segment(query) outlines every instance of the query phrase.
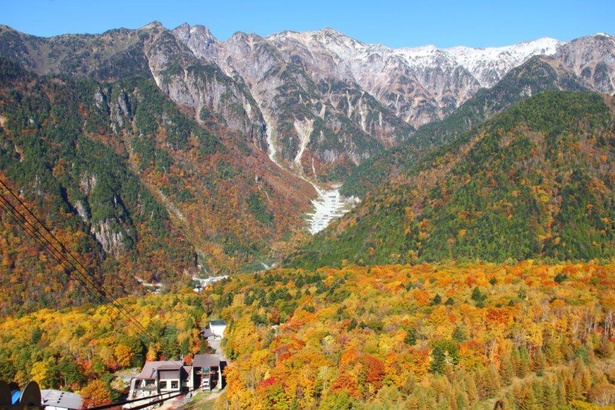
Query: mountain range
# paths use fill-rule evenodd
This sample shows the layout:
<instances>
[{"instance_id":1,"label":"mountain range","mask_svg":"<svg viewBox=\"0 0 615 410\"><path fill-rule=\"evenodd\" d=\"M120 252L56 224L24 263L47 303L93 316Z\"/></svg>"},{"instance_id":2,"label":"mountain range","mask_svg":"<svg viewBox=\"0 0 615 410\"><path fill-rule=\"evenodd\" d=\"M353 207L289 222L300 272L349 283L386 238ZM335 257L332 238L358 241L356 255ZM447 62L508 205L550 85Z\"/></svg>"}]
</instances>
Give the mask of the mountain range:
<instances>
[{"instance_id":1,"label":"mountain range","mask_svg":"<svg viewBox=\"0 0 615 410\"><path fill-rule=\"evenodd\" d=\"M178 282L200 272L214 273L267 267L299 248L332 219L350 208L338 194L363 200L348 218L315 239L343 236L342 230L379 215L375 210L389 208L374 204L395 203L397 212L433 209L426 203L409 205L392 199L399 188L411 189L417 170L453 156L461 164L483 136L489 128L477 128L526 99L560 107L559 100L534 100L547 89L615 94L615 38L602 33L566 42L545 38L506 47L479 49L464 47L441 49L431 46L397 49L362 43L332 29L300 33L288 31L266 37L238 32L225 41L218 41L206 27L183 25L170 30L155 22L136 30L116 29L98 35L65 35L42 39L0 25L0 97L2 176L39 212L48 212L50 223L80 245L103 277L121 265L128 278L131 265L140 267L142 281ZM393 248L384 246L379 262L454 256L456 250L450 246L428 255L415 246L403 246L404 257L389 259ZM544 241L530 246L531 251L477 255L486 259L521 258L546 254ZM379 249L366 236L354 233L355 247ZM332 252L333 257L369 262L362 250L349 255ZM547 253L554 257L590 257L596 254L561 251ZM411 243L423 242L429 230L413 227ZM19 234L11 225L2 232L8 244ZM595 106L598 102L572 96L573 104ZM608 147L610 135L593 127L577 127L584 132L599 130ZM522 130L526 120L516 117L510 132ZM8 261L3 269L23 271L27 268ZM292 260L298 261L315 250L312 244ZM153 260L167 260L167 265L151 264ZM326 241L333 249L342 242ZM175 264L181 273L169 274ZM430 222L443 217L429 214ZM2 261L17 259L6 254ZM480 157L488 165L490 156Z\"/></svg>"},{"instance_id":2,"label":"mountain range","mask_svg":"<svg viewBox=\"0 0 615 410\"><path fill-rule=\"evenodd\" d=\"M552 56L562 70L575 76L588 89L609 94L615 92L614 78L615 40L611 36L599 34L567 42L546 38L506 47L479 49L464 47L441 49L431 46L397 49L361 43L332 29L301 33L285 32L264 38L254 34L237 33L224 42L218 41L205 26L182 25L169 31L156 22L137 30L117 29L98 35L66 35L49 38L36 38L2 26L0 33L2 55L41 75L58 74L112 81L136 74L155 79L157 84L175 103L191 112L194 119L204 124L211 115L223 118L229 128L240 132L282 166L323 181L342 181L356 165L378 152L411 138L416 128L447 116L481 89L493 87L512 69L521 65L536 55Z\"/></svg>"}]
</instances>

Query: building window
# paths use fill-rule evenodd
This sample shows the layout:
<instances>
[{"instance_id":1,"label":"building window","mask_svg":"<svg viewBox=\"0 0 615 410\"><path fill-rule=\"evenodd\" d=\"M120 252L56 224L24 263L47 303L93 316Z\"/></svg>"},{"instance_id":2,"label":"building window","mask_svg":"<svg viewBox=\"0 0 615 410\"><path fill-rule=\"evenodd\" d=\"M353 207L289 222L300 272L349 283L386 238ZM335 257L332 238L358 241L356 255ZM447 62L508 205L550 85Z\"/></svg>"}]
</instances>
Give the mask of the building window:
<instances>
[{"instance_id":1,"label":"building window","mask_svg":"<svg viewBox=\"0 0 615 410\"><path fill-rule=\"evenodd\" d=\"M160 381L159 385L161 390L163 390L167 388L167 382L165 381Z\"/></svg>"},{"instance_id":2,"label":"building window","mask_svg":"<svg viewBox=\"0 0 615 410\"><path fill-rule=\"evenodd\" d=\"M171 381L171 389L177 389L178 387L178 381Z\"/></svg>"}]
</instances>

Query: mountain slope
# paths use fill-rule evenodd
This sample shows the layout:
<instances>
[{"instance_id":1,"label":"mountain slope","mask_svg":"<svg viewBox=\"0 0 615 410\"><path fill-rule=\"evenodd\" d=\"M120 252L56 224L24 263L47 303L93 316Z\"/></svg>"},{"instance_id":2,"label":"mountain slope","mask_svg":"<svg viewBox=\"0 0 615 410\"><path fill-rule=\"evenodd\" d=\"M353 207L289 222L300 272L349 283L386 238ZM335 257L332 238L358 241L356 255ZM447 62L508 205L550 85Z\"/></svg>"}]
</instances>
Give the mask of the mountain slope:
<instances>
[{"instance_id":1,"label":"mountain slope","mask_svg":"<svg viewBox=\"0 0 615 410\"><path fill-rule=\"evenodd\" d=\"M146 57L142 50L144 42L147 36L146 31L139 31L124 29L111 30L99 35L75 35L69 34L48 38L37 37L18 32L6 26L0 26L0 51L1 55L23 65L27 70L32 71L40 75L47 74L63 74L77 76L86 76L101 80L112 80L137 75L149 76L149 70Z\"/></svg>"},{"instance_id":2,"label":"mountain slope","mask_svg":"<svg viewBox=\"0 0 615 410\"><path fill-rule=\"evenodd\" d=\"M110 116L105 110L86 110L84 94L90 94L90 104L102 106L102 101L95 98L102 90L93 82L73 83L58 79L41 80L12 63L0 58L0 174L3 180L52 231L72 253L78 255L91 272L95 283L104 284L112 296L139 291L137 280L156 281L170 285L176 282L185 282L184 272L194 271L194 251L183 233L172 224L168 214L130 169L126 156L100 141L101 134L111 130L98 127L103 115ZM48 306L60 306L90 302L89 295L73 276L69 267L59 265L10 218L8 212L2 212L2 272L0 278L3 294L12 295L2 306L2 314ZM4 189L1 195L22 212L26 211Z\"/></svg>"},{"instance_id":3,"label":"mountain slope","mask_svg":"<svg viewBox=\"0 0 615 410\"><path fill-rule=\"evenodd\" d=\"M346 198L339 197L337 187L351 177L341 193L365 196L370 189L403 172L425 152L459 136L462 131L481 122L517 100L545 89L571 89L604 87L611 78L612 36L595 36L566 44L547 39L496 49L438 49L432 46L393 50L383 46L363 44L331 29L302 33L285 32L267 37L238 33L221 43L204 27L183 25L170 31L156 21L137 30L117 29L98 35L66 35L42 39L0 26L0 53L42 76L61 76L53 81L96 81L101 91L82 96L84 104L71 121L79 122L94 111L99 119L100 140L122 156L186 235L204 265L213 271L271 262L297 244L308 226L312 233L324 227L333 213L342 213ZM203 160L199 139L206 134L222 148ZM413 126L451 115L451 121L427 126L417 133ZM503 79L490 91L479 88L497 81L508 72L514 74L510 83ZM552 54L552 59L531 60L534 53ZM476 94L477 100L455 111L458 106ZM406 143L391 156L382 151ZM321 206L334 197L336 206ZM306 222L310 211L319 215ZM85 129L88 138L96 130ZM509 70L529 59L526 65Z\"/></svg>"},{"instance_id":4,"label":"mountain slope","mask_svg":"<svg viewBox=\"0 0 615 410\"><path fill-rule=\"evenodd\" d=\"M287 62L272 43L257 36L239 33L224 43L220 43L202 26L191 27L184 25L170 32L158 23L152 23L138 30L113 30L97 36L67 35L46 39L22 34L4 26L0 28L1 54L40 74L61 74L111 81L138 75L154 78L161 89L179 105L188 109L196 120L203 124L213 117L224 122L227 127L238 132L239 137L253 143L283 167L314 178L341 180L360 162L386 147L396 145L415 130L354 83L336 79L325 83L313 82L300 65Z\"/></svg>"},{"instance_id":5,"label":"mountain slope","mask_svg":"<svg viewBox=\"0 0 615 410\"><path fill-rule=\"evenodd\" d=\"M370 196L354 211L324 234L317 237L292 260L291 264L307 266L335 265L342 261L372 264L440 260L444 259L502 261L507 259L550 258L575 260L613 257L615 241L613 223L615 216L615 170L612 165L615 159L614 98L587 93L547 92L515 105L493 119L425 157Z\"/></svg>"},{"instance_id":6,"label":"mountain slope","mask_svg":"<svg viewBox=\"0 0 615 410\"><path fill-rule=\"evenodd\" d=\"M388 179L413 166L418 159L430 150L455 139L472 127L479 125L516 102L548 90L560 90L579 91L586 90L579 79L572 74L556 60L550 57L536 56L520 66L511 70L503 79L490 89L482 89L442 121L433 122L422 127L406 142L399 146L381 153L361 164L345 182L341 189L342 195L364 197L370 189L377 187Z\"/></svg>"},{"instance_id":7,"label":"mountain slope","mask_svg":"<svg viewBox=\"0 0 615 410\"><path fill-rule=\"evenodd\" d=\"M582 83L587 87L598 92L613 95L615 92L615 37L604 34L597 34L595 35L579 38L561 46L558 50L555 58L574 74L582 79Z\"/></svg>"},{"instance_id":8,"label":"mountain slope","mask_svg":"<svg viewBox=\"0 0 615 410\"><path fill-rule=\"evenodd\" d=\"M137 280L182 286L197 272L235 271L242 267L278 258L295 236L306 235L293 228L302 224L302 215L309 210L309 197L288 192L309 192L310 186L273 165L262 151L253 145L239 143L223 122L214 123L217 137L190 119L158 89L153 80L137 77L110 83L55 77L39 77L23 70L16 64L0 58L0 170L4 180L43 216L53 231L70 233L59 234L85 258L102 282L108 281L119 293L137 290ZM28 239L14 226L9 226L3 238L13 254L3 258L3 284L13 283L17 274L27 283L26 267L39 264L26 262L32 256L19 244ZM52 261L31 269L32 276L54 267ZM29 297L38 295L44 287L39 280L37 284ZM60 270L57 277L50 283L66 281Z\"/></svg>"},{"instance_id":9,"label":"mountain slope","mask_svg":"<svg viewBox=\"0 0 615 410\"><path fill-rule=\"evenodd\" d=\"M289 32L273 35L267 38L290 60L301 61L315 81L329 77L355 82L404 121L416 127L444 117L483 87L492 87L511 69L521 64L534 55L553 55L560 43L553 39L543 39L506 47L482 49L463 47L440 49L433 46L393 49L380 45L368 45L348 37L328 27L322 30L302 33Z\"/></svg>"},{"instance_id":10,"label":"mountain slope","mask_svg":"<svg viewBox=\"0 0 615 410\"><path fill-rule=\"evenodd\" d=\"M225 42L207 41L203 51L203 38L211 38L204 27L196 26L192 28L181 26L172 32L192 49L193 53L209 63L218 63L227 75L246 85L265 116L268 128L269 154L274 161L301 174L316 178L339 180L344 178L354 166L385 147L395 145L413 132L413 128L403 122L348 77L334 75L320 76L314 75L307 59L309 53L299 56L293 46L285 43L277 43L252 34L237 33Z\"/></svg>"}]
</instances>

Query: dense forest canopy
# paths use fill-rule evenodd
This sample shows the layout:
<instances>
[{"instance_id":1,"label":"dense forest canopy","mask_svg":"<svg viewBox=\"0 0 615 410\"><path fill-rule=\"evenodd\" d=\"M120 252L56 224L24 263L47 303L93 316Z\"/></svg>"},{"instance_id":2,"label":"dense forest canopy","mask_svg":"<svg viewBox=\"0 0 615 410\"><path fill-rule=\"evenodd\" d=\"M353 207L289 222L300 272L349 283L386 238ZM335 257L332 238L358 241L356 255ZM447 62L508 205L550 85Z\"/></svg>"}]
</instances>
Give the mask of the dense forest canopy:
<instances>
[{"instance_id":1,"label":"dense forest canopy","mask_svg":"<svg viewBox=\"0 0 615 410\"><path fill-rule=\"evenodd\" d=\"M237 275L210 288L202 295L186 292L119 300L122 305L144 325L154 340L143 340L133 326L127 325L111 306L73 308L61 311L43 310L17 318L6 318L0 326L0 378L20 381L37 380L43 388L58 388L89 392L92 383L103 380L107 399L117 398L123 388L114 372L138 366L145 360L174 359L208 350L199 332L211 318L223 318L228 324L223 351L231 361L226 373L228 387L217 405L221 408L420 408L492 408L497 400L507 408L571 408L585 403L608 404L615 390L614 270L612 264L546 264L528 261L512 265L481 264L358 266L312 270L277 270L255 275Z\"/></svg>"}]
</instances>

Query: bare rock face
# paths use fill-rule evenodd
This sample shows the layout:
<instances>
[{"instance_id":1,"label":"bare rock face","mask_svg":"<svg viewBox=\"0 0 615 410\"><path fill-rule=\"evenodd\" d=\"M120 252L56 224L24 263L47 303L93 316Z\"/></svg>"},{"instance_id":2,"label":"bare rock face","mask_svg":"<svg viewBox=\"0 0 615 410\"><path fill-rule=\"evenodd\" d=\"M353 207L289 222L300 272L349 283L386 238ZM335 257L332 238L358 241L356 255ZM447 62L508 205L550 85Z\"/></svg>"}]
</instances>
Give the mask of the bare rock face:
<instances>
[{"instance_id":1,"label":"bare rock face","mask_svg":"<svg viewBox=\"0 0 615 410\"><path fill-rule=\"evenodd\" d=\"M330 172L333 167L342 166L346 171L385 147L395 145L411 135L413 128L402 121L357 84L348 65L338 56L322 48L309 47L298 40L289 40L284 36L268 38L238 33L219 46L217 55L220 66L231 77L246 84L262 112L268 125L269 151L270 157L281 165L306 175L321 176Z\"/></svg>"},{"instance_id":2,"label":"bare rock face","mask_svg":"<svg viewBox=\"0 0 615 410\"><path fill-rule=\"evenodd\" d=\"M401 60L397 65L405 64L416 80L415 88L423 90L422 98L412 98L412 94L400 96L403 100L412 103L402 108L406 121L417 127L444 117L472 96L480 87L476 79L463 67L444 51L431 46L412 49L403 49L394 51L394 58ZM398 81L406 84L404 77L400 77ZM416 104L417 100L421 104Z\"/></svg>"},{"instance_id":3,"label":"bare rock face","mask_svg":"<svg viewBox=\"0 0 615 410\"><path fill-rule=\"evenodd\" d=\"M92 225L91 232L96 238L103 248L104 251L117 257L121 256L125 252L126 248L124 233L119 229L114 229L112 221L106 220L108 221L100 221L97 223Z\"/></svg>"},{"instance_id":4,"label":"bare rock face","mask_svg":"<svg viewBox=\"0 0 615 410\"><path fill-rule=\"evenodd\" d=\"M219 42L212 34L207 27L201 25L191 26L187 24L183 24L172 31L173 35L193 52L195 56L206 61L212 62L217 60L217 58L219 47Z\"/></svg>"},{"instance_id":5,"label":"bare rock face","mask_svg":"<svg viewBox=\"0 0 615 410\"><path fill-rule=\"evenodd\" d=\"M230 78L212 61L205 59L208 47L214 50L217 43L206 28L197 26L195 30L184 24L172 32L166 31L152 39L146 50L151 72L159 88L169 96L175 103L192 111L196 120L202 123L213 121L220 121L231 130L237 132L261 150L267 150L266 131L265 123L259 108L250 94L242 84ZM198 47L193 51L189 46Z\"/></svg>"},{"instance_id":6,"label":"bare rock face","mask_svg":"<svg viewBox=\"0 0 615 410\"><path fill-rule=\"evenodd\" d=\"M335 90L332 84L347 84L369 94L391 114L397 117L412 127L438 118L438 107L433 102L433 97L420 82L415 73L401 55L396 55L393 50L381 45L368 45L355 40L331 29L324 29L319 31L302 33L288 32L268 37L267 40L274 44L288 63L300 65L315 84L328 84L326 96L332 99L334 103L340 100L339 96L330 92ZM380 135L379 141L385 146L395 143L395 138L387 131L387 127L377 127Z\"/></svg>"},{"instance_id":7,"label":"bare rock face","mask_svg":"<svg viewBox=\"0 0 615 410\"><path fill-rule=\"evenodd\" d=\"M567 68L582 80L582 83L589 88L599 92L612 95L615 94L615 37L602 34L597 34L592 36L580 38L572 41L560 47L555 57Z\"/></svg>"},{"instance_id":8,"label":"bare rock face","mask_svg":"<svg viewBox=\"0 0 615 410\"><path fill-rule=\"evenodd\" d=\"M391 49L385 46L364 44L331 29L324 29L319 31L302 33L286 32L268 37L289 63L301 64L314 82L332 79L356 83L405 122L414 127L443 118L472 96L482 87L491 87L511 69L522 64L534 55L540 54L553 55L559 42L552 39L542 39L513 46L483 49L475 49L464 47L441 49L431 46L413 48Z\"/></svg>"}]
</instances>

